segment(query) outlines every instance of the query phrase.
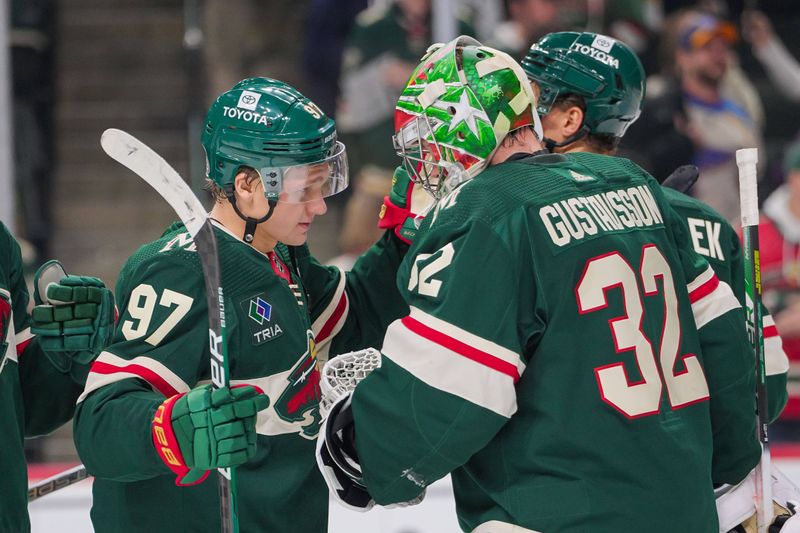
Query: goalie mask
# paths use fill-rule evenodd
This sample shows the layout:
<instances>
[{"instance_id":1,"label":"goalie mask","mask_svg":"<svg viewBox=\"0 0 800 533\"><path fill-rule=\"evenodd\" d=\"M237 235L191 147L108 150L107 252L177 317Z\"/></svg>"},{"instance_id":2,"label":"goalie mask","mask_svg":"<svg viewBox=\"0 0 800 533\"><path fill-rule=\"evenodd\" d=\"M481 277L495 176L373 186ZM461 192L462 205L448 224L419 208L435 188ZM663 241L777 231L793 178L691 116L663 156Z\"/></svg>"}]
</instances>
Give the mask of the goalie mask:
<instances>
[{"instance_id":1,"label":"goalie mask","mask_svg":"<svg viewBox=\"0 0 800 533\"><path fill-rule=\"evenodd\" d=\"M584 128L588 133L622 137L627 129L639 117L645 93L645 72L637 56L627 45L610 37L589 32L558 32L546 35L531 47L522 62L522 67L530 80L536 82L540 90L536 111L542 116L548 114L559 95L576 94L585 99Z\"/></svg>"},{"instance_id":2,"label":"goalie mask","mask_svg":"<svg viewBox=\"0 0 800 533\"><path fill-rule=\"evenodd\" d=\"M532 125L538 137L542 136L541 125L534 110L535 98L522 68L507 54L485 46L471 38L462 36L448 43L432 45L412 74L396 105L394 145L410 176L438 199L462 183L474 177L484 169L503 140L511 131Z\"/></svg>"},{"instance_id":3,"label":"goalie mask","mask_svg":"<svg viewBox=\"0 0 800 533\"><path fill-rule=\"evenodd\" d=\"M348 184L348 167L344 144L337 141L335 125L315 104L286 83L268 78L250 78L242 81L216 99L206 117L202 140L207 160L207 176L231 198L234 180L241 166L253 168L259 175L267 198L272 202L302 203L331 196L345 189Z\"/></svg>"}]
</instances>

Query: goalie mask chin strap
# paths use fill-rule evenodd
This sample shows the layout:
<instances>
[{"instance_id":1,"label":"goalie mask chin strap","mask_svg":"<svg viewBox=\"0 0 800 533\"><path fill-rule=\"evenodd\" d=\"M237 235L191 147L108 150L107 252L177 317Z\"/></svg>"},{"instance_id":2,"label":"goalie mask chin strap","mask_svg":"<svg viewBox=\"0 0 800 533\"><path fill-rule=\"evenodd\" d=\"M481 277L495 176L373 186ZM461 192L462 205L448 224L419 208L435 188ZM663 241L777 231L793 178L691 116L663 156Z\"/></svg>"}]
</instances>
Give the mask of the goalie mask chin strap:
<instances>
[{"instance_id":1,"label":"goalie mask chin strap","mask_svg":"<svg viewBox=\"0 0 800 533\"><path fill-rule=\"evenodd\" d=\"M584 124L577 132L560 142L557 142L552 139L547 137L543 137L542 142L548 151L553 152L554 148L560 148L566 146L575 142L588 135L590 132L589 128Z\"/></svg>"},{"instance_id":2,"label":"goalie mask chin strap","mask_svg":"<svg viewBox=\"0 0 800 533\"><path fill-rule=\"evenodd\" d=\"M244 215L237 206L233 184L229 184L224 189L225 195L232 206L235 212L241 219L245 221L245 229L243 239L246 243L251 244L254 238L254 234L257 225L266 221L271 217L274 212L274 209L277 203L277 200L268 198L268 212L262 217L257 219L250 217Z\"/></svg>"}]
</instances>

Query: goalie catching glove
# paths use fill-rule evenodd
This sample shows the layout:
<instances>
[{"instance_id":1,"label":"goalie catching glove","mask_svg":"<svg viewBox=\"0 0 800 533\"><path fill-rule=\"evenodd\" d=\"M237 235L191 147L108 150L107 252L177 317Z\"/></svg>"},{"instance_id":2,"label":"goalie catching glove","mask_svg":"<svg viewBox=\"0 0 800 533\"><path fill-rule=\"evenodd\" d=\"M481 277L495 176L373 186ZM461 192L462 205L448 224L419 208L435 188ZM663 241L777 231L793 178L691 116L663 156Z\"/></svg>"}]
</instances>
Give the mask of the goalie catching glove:
<instances>
[{"instance_id":1,"label":"goalie catching glove","mask_svg":"<svg viewBox=\"0 0 800 533\"><path fill-rule=\"evenodd\" d=\"M321 393L320 410L323 420L317 443L317 460L318 466L328 486L338 503L352 510L364 512L372 508L375 503L361 482L361 473L355 446L355 431L350 403L352 392L359 383L381 363L380 353L373 349L366 349L336 356L325 364L321 371L320 388Z\"/></svg>"},{"instance_id":2,"label":"goalie catching glove","mask_svg":"<svg viewBox=\"0 0 800 533\"><path fill-rule=\"evenodd\" d=\"M404 167L398 166L395 171L392 180L392 188L390 194L384 197L379 216L378 227L384 229L393 229L395 235L407 244L411 244L416 236L417 231L425 216L434 205L434 199L432 195L423 189L421 185L412 181Z\"/></svg>"},{"instance_id":3,"label":"goalie catching glove","mask_svg":"<svg viewBox=\"0 0 800 533\"><path fill-rule=\"evenodd\" d=\"M99 278L84 276L67 275L61 263L56 260L51 260L42 265L34 275L34 298L35 306L32 311L32 322L31 332L39 337L40 345L56 367L63 372L70 370L73 361L85 365L91 362L102 349L110 342L114 332L115 319L114 295Z\"/></svg>"},{"instance_id":4,"label":"goalie catching glove","mask_svg":"<svg viewBox=\"0 0 800 533\"><path fill-rule=\"evenodd\" d=\"M362 482L361 470L355 446L355 430L350 403L352 393L348 393L331 406L330 411L323 421L317 444L317 460L318 466L328 486L337 502L350 510L366 512L376 504Z\"/></svg>"},{"instance_id":5,"label":"goalie catching glove","mask_svg":"<svg viewBox=\"0 0 800 533\"><path fill-rule=\"evenodd\" d=\"M320 407L323 420L317 443L317 460L318 466L335 500L347 509L364 512L374 507L375 502L363 483L361 469L355 443L355 427L351 406L352 393L360 382L381 365L381 354L372 348L339 355L328 361L322 369L320 385L322 396ZM387 507L401 507L418 504L424 497L424 491L420 496L408 502L393 505Z\"/></svg>"},{"instance_id":6,"label":"goalie catching glove","mask_svg":"<svg viewBox=\"0 0 800 533\"><path fill-rule=\"evenodd\" d=\"M152 437L157 452L162 461L177 475L176 484L181 487L203 482L211 469L232 467L245 463L253 457L256 451L256 432L255 428L257 413L269 405L268 397L251 386L226 387L214 390L208 384L194 388L189 392L170 397L159 406L152 421Z\"/></svg>"}]
</instances>

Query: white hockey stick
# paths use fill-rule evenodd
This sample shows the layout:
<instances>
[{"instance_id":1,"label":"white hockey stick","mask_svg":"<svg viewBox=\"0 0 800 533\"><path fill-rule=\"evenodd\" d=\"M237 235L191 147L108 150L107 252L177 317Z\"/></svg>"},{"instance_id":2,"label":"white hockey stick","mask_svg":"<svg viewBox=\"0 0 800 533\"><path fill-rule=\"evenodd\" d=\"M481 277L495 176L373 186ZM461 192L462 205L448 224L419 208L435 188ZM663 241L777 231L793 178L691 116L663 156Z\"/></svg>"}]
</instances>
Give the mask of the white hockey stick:
<instances>
[{"instance_id":1,"label":"white hockey stick","mask_svg":"<svg viewBox=\"0 0 800 533\"><path fill-rule=\"evenodd\" d=\"M739 170L740 205L745 259L745 282L747 305L747 328L756 354L756 387L758 436L762 449L761 459L755 470L757 528L759 533L766 533L773 519L772 490L770 471L771 456L767 429L768 421L765 361L761 298L760 253L758 227L759 221L756 164L758 160L757 149L740 149L735 153Z\"/></svg>"},{"instance_id":2,"label":"white hockey stick","mask_svg":"<svg viewBox=\"0 0 800 533\"><path fill-rule=\"evenodd\" d=\"M212 387L218 389L229 385L229 368L225 335L224 303L216 241L213 228L204 207L178 173L160 156L146 145L126 132L116 129L107 129L101 136L101 146L108 155L134 172L148 183L166 200L181 219L194 240L203 271L208 305L210 362ZM220 510L223 533L238 533L235 477L233 468L219 468L219 482Z\"/></svg>"}]
</instances>

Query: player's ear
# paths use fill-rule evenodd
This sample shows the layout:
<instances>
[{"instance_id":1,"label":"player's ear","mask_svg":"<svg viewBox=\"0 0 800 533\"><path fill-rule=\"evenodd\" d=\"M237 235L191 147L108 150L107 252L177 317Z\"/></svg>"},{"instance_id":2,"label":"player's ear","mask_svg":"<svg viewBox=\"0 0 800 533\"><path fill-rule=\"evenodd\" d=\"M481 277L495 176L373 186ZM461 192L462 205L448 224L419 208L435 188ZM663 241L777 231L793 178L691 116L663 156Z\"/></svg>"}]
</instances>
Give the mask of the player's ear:
<instances>
[{"instance_id":1,"label":"player's ear","mask_svg":"<svg viewBox=\"0 0 800 533\"><path fill-rule=\"evenodd\" d=\"M580 129L583 123L584 117L584 112L579 106L573 105L568 108L564 114L564 118L562 126L564 137L568 138L577 133Z\"/></svg>"},{"instance_id":2,"label":"player's ear","mask_svg":"<svg viewBox=\"0 0 800 533\"><path fill-rule=\"evenodd\" d=\"M254 178L245 171L239 171L234 179L234 188L238 199L245 201L247 201L251 199L257 191L257 187L259 183L259 180Z\"/></svg>"}]
</instances>

